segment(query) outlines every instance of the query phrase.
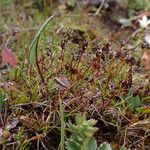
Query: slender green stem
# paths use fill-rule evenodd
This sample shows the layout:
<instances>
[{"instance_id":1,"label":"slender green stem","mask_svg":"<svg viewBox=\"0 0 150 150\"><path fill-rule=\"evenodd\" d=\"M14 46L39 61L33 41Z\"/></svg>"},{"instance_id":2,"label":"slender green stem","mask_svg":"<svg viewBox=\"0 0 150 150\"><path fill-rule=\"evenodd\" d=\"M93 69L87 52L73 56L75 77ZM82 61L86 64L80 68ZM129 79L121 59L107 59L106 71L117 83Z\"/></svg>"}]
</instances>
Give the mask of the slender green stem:
<instances>
[{"instance_id":1,"label":"slender green stem","mask_svg":"<svg viewBox=\"0 0 150 150\"><path fill-rule=\"evenodd\" d=\"M60 95L60 90L59 92L59 96L60 110L61 124L61 139L60 146L60 150L64 150L65 142L65 125L64 116L64 112L62 102Z\"/></svg>"}]
</instances>

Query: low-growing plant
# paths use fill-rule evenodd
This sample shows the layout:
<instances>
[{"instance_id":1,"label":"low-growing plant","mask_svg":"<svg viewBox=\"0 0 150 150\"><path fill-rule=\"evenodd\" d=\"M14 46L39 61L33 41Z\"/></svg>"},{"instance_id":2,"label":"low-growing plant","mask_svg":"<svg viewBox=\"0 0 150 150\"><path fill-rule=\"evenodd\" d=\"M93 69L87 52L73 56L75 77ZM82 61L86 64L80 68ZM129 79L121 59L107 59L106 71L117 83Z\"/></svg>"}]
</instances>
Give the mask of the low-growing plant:
<instances>
[{"instance_id":1,"label":"low-growing plant","mask_svg":"<svg viewBox=\"0 0 150 150\"><path fill-rule=\"evenodd\" d=\"M94 137L94 133L99 129L96 127L95 126L97 122L96 120L92 119L87 120L85 115L78 114L75 119L75 123L73 125L71 121L69 121L68 125L69 129L71 132L71 136L66 141L66 149L69 150L113 150L112 146L109 143L105 142L100 144L98 148L97 143L97 142ZM125 150L127 149L123 146L119 149L121 150Z\"/></svg>"},{"instance_id":2,"label":"low-growing plant","mask_svg":"<svg viewBox=\"0 0 150 150\"><path fill-rule=\"evenodd\" d=\"M85 116L78 115L75 120L75 124L73 124L72 125L71 120L68 124L69 129L73 132L72 133L70 137L70 138L67 139L66 144L66 148L69 150L96 150L97 146L96 140L95 139L93 135L94 135L94 133L99 129L93 126L95 126L97 121L93 119L88 120L87 121Z\"/></svg>"}]
</instances>

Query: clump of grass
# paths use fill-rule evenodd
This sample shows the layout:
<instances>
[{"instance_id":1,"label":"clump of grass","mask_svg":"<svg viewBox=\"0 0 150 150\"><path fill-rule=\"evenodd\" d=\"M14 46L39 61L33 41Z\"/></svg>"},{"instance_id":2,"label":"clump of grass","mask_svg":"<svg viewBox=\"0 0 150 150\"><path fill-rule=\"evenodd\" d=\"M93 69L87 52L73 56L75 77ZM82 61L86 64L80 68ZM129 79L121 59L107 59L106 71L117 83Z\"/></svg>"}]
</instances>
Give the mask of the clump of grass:
<instances>
[{"instance_id":1,"label":"clump of grass","mask_svg":"<svg viewBox=\"0 0 150 150\"><path fill-rule=\"evenodd\" d=\"M55 129L60 124L59 117L62 116L62 107L64 110L64 115L63 120L69 118L79 111L88 112L90 107L92 112L93 110L91 106L97 107L99 104L99 111L110 107L114 104L113 99L117 96L125 93L129 85L128 72L130 67L122 57L117 60L115 59L116 57L113 53L108 42L101 47L88 47L88 42L85 35L85 32L80 30L68 30L65 34L63 39L58 42L52 41L56 45L52 45L49 49L46 49L47 45L45 45L45 50L43 50L44 47L39 46L39 57L35 58L39 68L36 68L27 63L24 63L24 71L20 70L20 74L14 81L16 90L11 94L8 93L8 105L10 105L12 111L15 116L18 116L18 118L23 125L33 131L38 135L43 134L43 136L47 134L51 129L53 125ZM67 79L71 86L69 87L64 87L63 81L56 83L55 80L57 76L57 78L64 77ZM63 91L60 87L60 95L59 96L55 85L59 86L63 86ZM60 49L56 51L50 49L58 47ZM59 98L63 102L59 107ZM61 105L61 113L59 113L59 108ZM58 41L56 36L53 40ZM41 73L40 75L38 69L40 69ZM43 80L46 82L43 85ZM41 74L43 79L42 81L41 79ZM124 86L120 85L124 83ZM20 84L16 83L19 82Z\"/></svg>"}]
</instances>

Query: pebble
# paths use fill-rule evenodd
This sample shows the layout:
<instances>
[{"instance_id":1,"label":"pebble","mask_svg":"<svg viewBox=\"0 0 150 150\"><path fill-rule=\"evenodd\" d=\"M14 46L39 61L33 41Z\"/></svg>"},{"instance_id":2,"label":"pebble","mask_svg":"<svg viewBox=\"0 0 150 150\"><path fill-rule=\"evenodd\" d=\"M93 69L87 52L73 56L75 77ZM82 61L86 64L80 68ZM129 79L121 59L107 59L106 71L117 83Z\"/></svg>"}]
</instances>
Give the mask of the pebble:
<instances>
[{"instance_id":1,"label":"pebble","mask_svg":"<svg viewBox=\"0 0 150 150\"><path fill-rule=\"evenodd\" d=\"M150 48L150 34L146 34L148 35L145 35L144 40L146 43L147 44L148 44Z\"/></svg>"}]
</instances>

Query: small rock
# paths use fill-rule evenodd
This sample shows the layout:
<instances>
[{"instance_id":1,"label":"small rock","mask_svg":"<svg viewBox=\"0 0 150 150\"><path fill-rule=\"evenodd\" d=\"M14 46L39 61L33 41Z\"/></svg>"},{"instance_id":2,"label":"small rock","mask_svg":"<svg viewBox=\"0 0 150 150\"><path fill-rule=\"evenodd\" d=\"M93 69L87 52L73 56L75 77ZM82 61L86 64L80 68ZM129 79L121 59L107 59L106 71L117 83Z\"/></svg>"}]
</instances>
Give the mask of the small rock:
<instances>
[{"instance_id":1,"label":"small rock","mask_svg":"<svg viewBox=\"0 0 150 150\"><path fill-rule=\"evenodd\" d=\"M145 35L144 40L149 46L150 48L150 34L146 34L148 35Z\"/></svg>"},{"instance_id":2,"label":"small rock","mask_svg":"<svg viewBox=\"0 0 150 150\"><path fill-rule=\"evenodd\" d=\"M14 118L6 124L6 129L9 130L10 130L16 127L19 122L17 118Z\"/></svg>"},{"instance_id":3,"label":"small rock","mask_svg":"<svg viewBox=\"0 0 150 150\"><path fill-rule=\"evenodd\" d=\"M15 26L13 28L12 26L11 32L13 36L14 36L19 33L19 27Z\"/></svg>"}]
</instances>

